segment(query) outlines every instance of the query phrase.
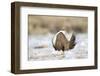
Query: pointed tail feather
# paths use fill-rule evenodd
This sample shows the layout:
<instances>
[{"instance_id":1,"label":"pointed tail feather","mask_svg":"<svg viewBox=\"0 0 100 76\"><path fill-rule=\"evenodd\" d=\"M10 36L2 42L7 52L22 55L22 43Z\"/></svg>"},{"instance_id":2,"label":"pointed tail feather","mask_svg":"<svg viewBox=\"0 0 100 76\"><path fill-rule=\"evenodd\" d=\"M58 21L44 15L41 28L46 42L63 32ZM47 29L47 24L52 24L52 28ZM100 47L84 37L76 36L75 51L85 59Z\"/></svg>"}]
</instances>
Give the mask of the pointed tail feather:
<instances>
[{"instance_id":1,"label":"pointed tail feather","mask_svg":"<svg viewBox=\"0 0 100 76\"><path fill-rule=\"evenodd\" d=\"M72 36L69 42L69 49L73 49L76 44L75 41L76 39L74 34L72 34Z\"/></svg>"}]
</instances>

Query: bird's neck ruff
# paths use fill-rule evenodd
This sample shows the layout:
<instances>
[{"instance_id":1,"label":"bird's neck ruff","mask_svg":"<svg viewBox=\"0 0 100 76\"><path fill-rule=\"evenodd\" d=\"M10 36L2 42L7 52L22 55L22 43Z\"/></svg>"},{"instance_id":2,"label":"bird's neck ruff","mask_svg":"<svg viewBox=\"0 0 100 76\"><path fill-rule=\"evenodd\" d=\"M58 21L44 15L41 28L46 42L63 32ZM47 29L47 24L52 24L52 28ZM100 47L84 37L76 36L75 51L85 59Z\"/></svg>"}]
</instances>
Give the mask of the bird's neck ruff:
<instances>
[{"instance_id":1,"label":"bird's neck ruff","mask_svg":"<svg viewBox=\"0 0 100 76\"><path fill-rule=\"evenodd\" d=\"M57 35L62 32L68 40L69 41L70 41L72 34L73 33L67 33L66 31L62 31L62 30L58 32L57 32L53 39L53 44L55 44Z\"/></svg>"}]
</instances>

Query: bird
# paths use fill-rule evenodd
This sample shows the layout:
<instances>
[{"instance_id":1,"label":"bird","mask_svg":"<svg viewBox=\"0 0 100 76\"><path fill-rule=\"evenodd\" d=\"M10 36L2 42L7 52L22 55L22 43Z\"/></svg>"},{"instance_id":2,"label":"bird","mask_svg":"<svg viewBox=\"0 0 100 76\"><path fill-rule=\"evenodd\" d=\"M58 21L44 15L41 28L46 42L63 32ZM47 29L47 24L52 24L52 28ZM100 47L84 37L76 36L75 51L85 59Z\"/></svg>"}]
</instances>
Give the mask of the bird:
<instances>
[{"instance_id":1,"label":"bird","mask_svg":"<svg viewBox=\"0 0 100 76\"><path fill-rule=\"evenodd\" d=\"M76 38L74 34L75 33L70 33L70 34L63 30L62 30L58 32L57 32L53 38L52 41L53 46L56 51L61 51L64 56L64 51L66 51L67 49L67 51L74 48L76 44L75 39L76 41Z\"/></svg>"}]
</instances>

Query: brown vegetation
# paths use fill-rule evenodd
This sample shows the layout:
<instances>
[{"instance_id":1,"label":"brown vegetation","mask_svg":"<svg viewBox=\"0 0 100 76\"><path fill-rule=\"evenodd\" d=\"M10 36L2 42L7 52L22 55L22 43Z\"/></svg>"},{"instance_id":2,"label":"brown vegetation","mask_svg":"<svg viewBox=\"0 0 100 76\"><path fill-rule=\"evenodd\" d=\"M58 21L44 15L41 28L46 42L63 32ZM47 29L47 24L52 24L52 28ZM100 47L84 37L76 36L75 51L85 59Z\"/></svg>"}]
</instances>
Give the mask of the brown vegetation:
<instances>
[{"instance_id":1,"label":"brown vegetation","mask_svg":"<svg viewBox=\"0 0 100 76\"><path fill-rule=\"evenodd\" d=\"M86 17L77 17L63 16L64 17L60 16L43 16L33 15L29 15L28 18L28 23L29 27L28 25L29 34L45 34L49 32L54 33L58 32L58 31L63 29L67 31L68 32L69 31L73 31L78 33L87 32L88 24L88 18Z\"/></svg>"}]
</instances>

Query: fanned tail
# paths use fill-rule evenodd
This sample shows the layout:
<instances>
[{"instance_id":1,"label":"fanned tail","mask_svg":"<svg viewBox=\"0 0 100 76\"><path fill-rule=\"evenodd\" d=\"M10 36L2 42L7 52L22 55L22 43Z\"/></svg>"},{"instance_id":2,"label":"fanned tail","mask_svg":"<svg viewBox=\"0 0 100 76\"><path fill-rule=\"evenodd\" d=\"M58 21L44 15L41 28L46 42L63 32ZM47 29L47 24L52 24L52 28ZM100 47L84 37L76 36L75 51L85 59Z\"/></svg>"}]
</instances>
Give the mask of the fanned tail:
<instances>
[{"instance_id":1,"label":"fanned tail","mask_svg":"<svg viewBox=\"0 0 100 76\"><path fill-rule=\"evenodd\" d=\"M73 49L74 48L76 44L75 41L76 39L74 34L72 34L72 36L69 42L69 49Z\"/></svg>"}]
</instances>

